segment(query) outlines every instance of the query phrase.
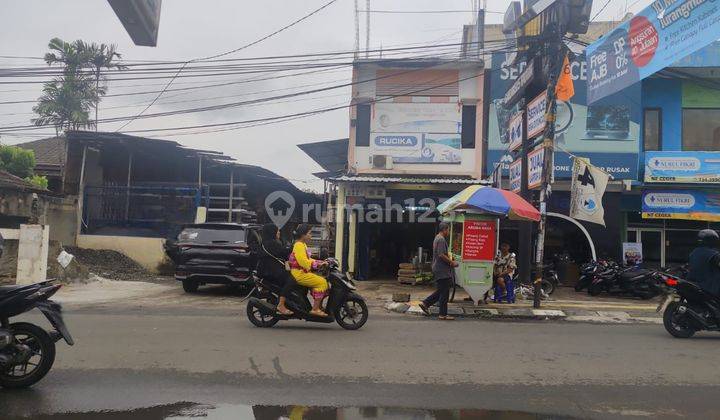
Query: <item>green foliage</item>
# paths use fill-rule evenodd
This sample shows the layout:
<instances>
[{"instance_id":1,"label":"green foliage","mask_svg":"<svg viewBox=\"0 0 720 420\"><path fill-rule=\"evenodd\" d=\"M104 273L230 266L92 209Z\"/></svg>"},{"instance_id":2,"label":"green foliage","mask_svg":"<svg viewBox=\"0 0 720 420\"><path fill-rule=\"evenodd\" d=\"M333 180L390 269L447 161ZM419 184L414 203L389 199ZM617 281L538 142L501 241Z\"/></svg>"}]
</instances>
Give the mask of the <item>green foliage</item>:
<instances>
[{"instance_id":1,"label":"green foliage","mask_svg":"<svg viewBox=\"0 0 720 420\"><path fill-rule=\"evenodd\" d=\"M77 130L83 128L93 128L97 123L90 118L90 111L94 108L97 112L97 107L100 100L107 92L106 82L101 70L114 68L120 70L127 68L114 62L114 60L121 58L114 45L99 44L93 43L89 44L79 40L69 43L54 37L48 44L49 51L44 57L47 64L52 66L58 64L63 65L63 74L46 83L43 89L43 94L38 100L38 104L32 109L38 116L32 120L33 124L40 126L51 125L55 127L57 133L66 130Z\"/></svg>"},{"instance_id":2,"label":"green foliage","mask_svg":"<svg viewBox=\"0 0 720 420\"><path fill-rule=\"evenodd\" d=\"M33 176L33 170L36 164L35 160L34 151L23 149L16 146L0 145L0 169L1 169L21 178L27 178Z\"/></svg>"},{"instance_id":3,"label":"green foliage","mask_svg":"<svg viewBox=\"0 0 720 420\"><path fill-rule=\"evenodd\" d=\"M29 177L24 178L26 179L25 180L43 189L47 189L48 187L48 181L47 177L38 175L33 175Z\"/></svg>"}]
</instances>

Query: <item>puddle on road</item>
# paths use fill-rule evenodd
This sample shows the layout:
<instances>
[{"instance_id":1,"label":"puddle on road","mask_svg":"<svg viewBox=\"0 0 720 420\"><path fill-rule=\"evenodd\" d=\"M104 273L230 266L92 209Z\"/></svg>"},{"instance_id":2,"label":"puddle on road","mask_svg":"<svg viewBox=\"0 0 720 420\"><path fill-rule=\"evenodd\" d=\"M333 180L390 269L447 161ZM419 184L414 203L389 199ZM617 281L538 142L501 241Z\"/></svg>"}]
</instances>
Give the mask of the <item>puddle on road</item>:
<instances>
[{"instance_id":1,"label":"puddle on road","mask_svg":"<svg viewBox=\"0 0 720 420\"><path fill-rule=\"evenodd\" d=\"M189 420L193 419L216 420L342 420L378 419L446 420L569 420L573 417L510 411L502 411L477 409L443 410L378 407L347 407L343 408L331 407L283 406L254 406L230 404L209 405L181 402L181 403L122 411L73 412L53 414L33 415L32 420L122 420L126 419L141 420ZM22 416L7 420L21 419Z\"/></svg>"}]
</instances>

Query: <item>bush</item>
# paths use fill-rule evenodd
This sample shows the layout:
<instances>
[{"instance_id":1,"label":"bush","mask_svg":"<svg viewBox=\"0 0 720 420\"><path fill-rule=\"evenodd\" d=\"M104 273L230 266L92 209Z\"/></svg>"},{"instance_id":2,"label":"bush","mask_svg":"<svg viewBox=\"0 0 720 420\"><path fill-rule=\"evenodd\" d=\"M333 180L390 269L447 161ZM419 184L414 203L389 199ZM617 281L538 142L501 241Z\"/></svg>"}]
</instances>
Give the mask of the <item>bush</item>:
<instances>
[{"instance_id":1,"label":"bush","mask_svg":"<svg viewBox=\"0 0 720 420\"><path fill-rule=\"evenodd\" d=\"M36 164L33 150L26 150L16 146L0 145L0 169L10 173L21 178L27 178L33 176L33 170Z\"/></svg>"},{"instance_id":2,"label":"bush","mask_svg":"<svg viewBox=\"0 0 720 420\"><path fill-rule=\"evenodd\" d=\"M33 176L26 177L25 180L43 189L47 189L48 187L48 180L45 176L35 175L31 175Z\"/></svg>"}]
</instances>

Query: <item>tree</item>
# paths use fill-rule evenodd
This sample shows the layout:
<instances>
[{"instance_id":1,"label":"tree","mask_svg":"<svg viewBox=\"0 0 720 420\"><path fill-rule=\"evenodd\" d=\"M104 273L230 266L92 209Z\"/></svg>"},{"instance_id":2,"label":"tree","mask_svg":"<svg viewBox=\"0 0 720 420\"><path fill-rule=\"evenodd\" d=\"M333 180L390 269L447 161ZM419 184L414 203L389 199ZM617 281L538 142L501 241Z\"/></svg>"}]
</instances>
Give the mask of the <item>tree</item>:
<instances>
[{"instance_id":1,"label":"tree","mask_svg":"<svg viewBox=\"0 0 720 420\"><path fill-rule=\"evenodd\" d=\"M36 125L54 125L57 134L64 130L77 130L81 128L88 128L97 127L97 112L100 98L106 94L108 88L100 83L103 81L102 70L111 68L124 69L125 67L114 62L115 58L121 58L114 45L98 44L94 43L89 44L79 39L70 44L58 38L53 38L48 45L50 51L43 57L48 65L62 64L63 68L63 74L44 84L43 93L33 111L39 116L31 121ZM89 118L91 108L95 108L95 122Z\"/></svg>"},{"instance_id":2,"label":"tree","mask_svg":"<svg viewBox=\"0 0 720 420\"><path fill-rule=\"evenodd\" d=\"M27 150L16 146L0 145L0 169L10 173L21 178L26 178L32 176L36 162L33 150Z\"/></svg>"},{"instance_id":3,"label":"tree","mask_svg":"<svg viewBox=\"0 0 720 420\"><path fill-rule=\"evenodd\" d=\"M128 68L126 66L116 63L114 59L122 59L121 54L117 53L115 44L106 45L105 43L100 44L94 43L88 44L78 39L75 46L81 54L89 63L93 71L95 78L95 90L100 92L100 81L106 82L101 74L103 69L112 69L123 70ZM95 125L96 131L98 124L98 111L100 96L94 105L95 109Z\"/></svg>"}]
</instances>

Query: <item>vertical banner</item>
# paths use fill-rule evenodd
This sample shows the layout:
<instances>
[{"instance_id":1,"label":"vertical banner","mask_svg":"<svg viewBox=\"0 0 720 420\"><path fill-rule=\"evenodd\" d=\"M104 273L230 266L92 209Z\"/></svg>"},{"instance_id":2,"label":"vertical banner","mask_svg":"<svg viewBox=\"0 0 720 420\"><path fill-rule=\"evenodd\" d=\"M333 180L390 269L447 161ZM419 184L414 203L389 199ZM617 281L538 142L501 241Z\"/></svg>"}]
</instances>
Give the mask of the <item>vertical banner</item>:
<instances>
[{"instance_id":1,"label":"vertical banner","mask_svg":"<svg viewBox=\"0 0 720 420\"><path fill-rule=\"evenodd\" d=\"M527 138L530 139L540 134L544 131L546 123L545 116L547 108L547 94L544 92L529 102L527 106L526 116Z\"/></svg>"},{"instance_id":2,"label":"vertical banner","mask_svg":"<svg viewBox=\"0 0 720 420\"><path fill-rule=\"evenodd\" d=\"M623 258L624 265L629 266L634 266L642 264L643 260L642 243L631 242L625 242L622 244Z\"/></svg>"},{"instance_id":3,"label":"vertical banner","mask_svg":"<svg viewBox=\"0 0 720 420\"><path fill-rule=\"evenodd\" d=\"M519 159L510 164L509 169L509 173L510 191L517 193L521 191L522 170L522 161L523 160Z\"/></svg>"},{"instance_id":4,"label":"vertical banner","mask_svg":"<svg viewBox=\"0 0 720 420\"><path fill-rule=\"evenodd\" d=\"M657 72L720 38L720 8L715 0L656 0L629 20L587 47L587 70L588 74L587 95L589 104L621 90Z\"/></svg>"},{"instance_id":5,"label":"vertical banner","mask_svg":"<svg viewBox=\"0 0 720 420\"><path fill-rule=\"evenodd\" d=\"M464 220L462 248L462 261L493 261L495 256L496 248L495 250L496 222L493 220Z\"/></svg>"},{"instance_id":6,"label":"vertical banner","mask_svg":"<svg viewBox=\"0 0 720 420\"><path fill-rule=\"evenodd\" d=\"M510 120L508 129L509 143L508 151L514 151L522 146L523 136L523 122L524 112L519 112L515 114Z\"/></svg>"},{"instance_id":7,"label":"vertical banner","mask_svg":"<svg viewBox=\"0 0 720 420\"><path fill-rule=\"evenodd\" d=\"M582 220L598 224L605 226L604 217L604 211L602 200L609 178L609 176L601 170L589 164L589 160L573 157L573 176L571 186L570 216L578 220Z\"/></svg>"}]
</instances>

